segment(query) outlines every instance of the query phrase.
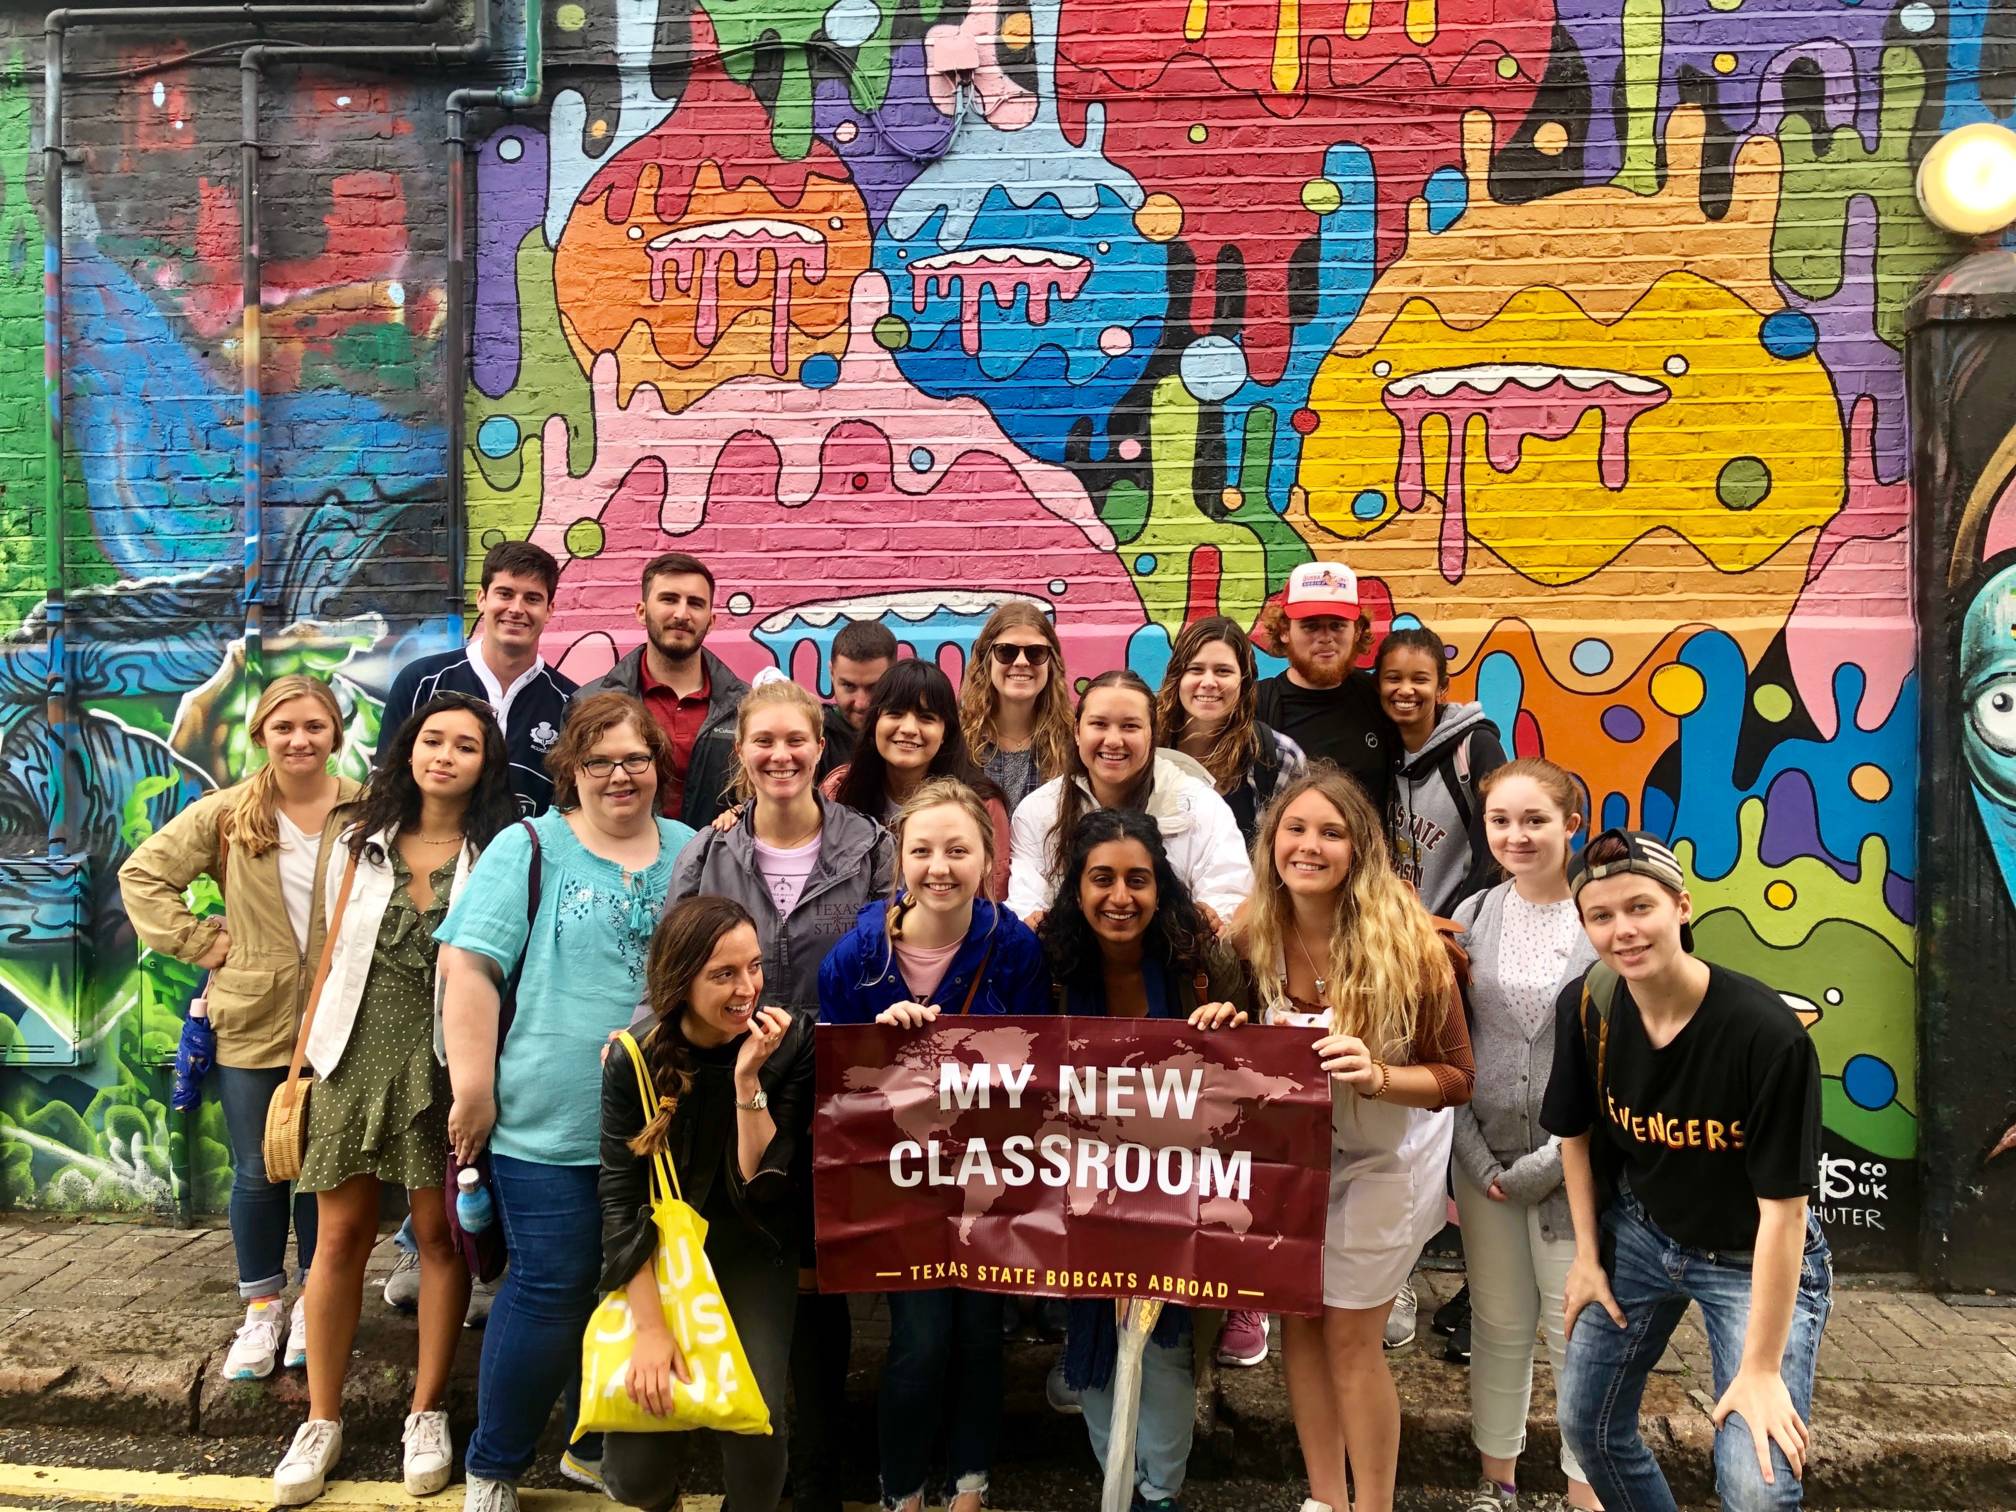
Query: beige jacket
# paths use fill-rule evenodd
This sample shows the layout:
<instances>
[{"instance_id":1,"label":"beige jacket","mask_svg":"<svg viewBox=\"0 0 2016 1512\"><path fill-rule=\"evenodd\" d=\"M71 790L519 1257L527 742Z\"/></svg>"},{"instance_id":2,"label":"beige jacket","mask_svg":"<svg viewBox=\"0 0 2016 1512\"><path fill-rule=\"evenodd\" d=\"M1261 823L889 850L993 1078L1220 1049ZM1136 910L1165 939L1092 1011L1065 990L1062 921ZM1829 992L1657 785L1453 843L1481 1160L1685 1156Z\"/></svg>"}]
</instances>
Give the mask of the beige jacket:
<instances>
[{"instance_id":1,"label":"beige jacket","mask_svg":"<svg viewBox=\"0 0 2016 1512\"><path fill-rule=\"evenodd\" d=\"M342 861L336 838L347 822L342 808L360 791L357 782L339 777L339 798L324 826L312 898L309 936L305 952L298 947L280 890L277 848L255 857L236 844L230 845L223 892L231 942L226 962L212 974L208 995L209 1015L217 1037L217 1062L225 1066L251 1069L284 1067L291 1056L296 1030L323 946L328 866ZM143 843L120 868L119 882L126 911L142 943L191 964L214 944L221 920L198 920L186 906L182 893L199 875L216 875L219 824L236 802L236 787L204 796Z\"/></svg>"}]
</instances>

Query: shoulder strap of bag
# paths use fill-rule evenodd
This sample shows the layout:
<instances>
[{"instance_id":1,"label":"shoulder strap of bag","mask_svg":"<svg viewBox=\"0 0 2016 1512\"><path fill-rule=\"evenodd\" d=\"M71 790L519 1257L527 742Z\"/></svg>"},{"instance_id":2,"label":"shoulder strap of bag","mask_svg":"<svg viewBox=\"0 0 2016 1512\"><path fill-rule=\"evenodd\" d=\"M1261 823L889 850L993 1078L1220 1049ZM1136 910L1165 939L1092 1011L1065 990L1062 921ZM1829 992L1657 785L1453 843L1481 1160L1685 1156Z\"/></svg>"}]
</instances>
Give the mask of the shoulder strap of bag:
<instances>
[{"instance_id":1,"label":"shoulder strap of bag","mask_svg":"<svg viewBox=\"0 0 2016 1512\"><path fill-rule=\"evenodd\" d=\"M357 854L352 850L343 871L336 911L327 924L324 946L291 1057L285 1084L286 1096L285 1107L290 1118L299 1099L300 1077L306 1045L332 963L357 869Z\"/></svg>"},{"instance_id":2,"label":"shoulder strap of bag","mask_svg":"<svg viewBox=\"0 0 2016 1512\"><path fill-rule=\"evenodd\" d=\"M1454 751L1452 761L1442 768L1445 783L1457 808L1461 831L1467 834L1474 817L1471 794L1471 770L1470 733L1460 737Z\"/></svg>"},{"instance_id":3,"label":"shoulder strap of bag","mask_svg":"<svg viewBox=\"0 0 2016 1512\"><path fill-rule=\"evenodd\" d=\"M960 1017L968 1014L984 979L988 965L991 959L992 944L990 943L985 951L958 1011Z\"/></svg>"},{"instance_id":4,"label":"shoulder strap of bag","mask_svg":"<svg viewBox=\"0 0 2016 1512\"><path fill-rule=\"evenodd\" d=\"M658 1115L659 1099L650 1080L639 1043L626 1029L619 1034L619 1041L631 1060L647 1125ZM660 1194L683 1202L683 1195L667 1148L661 1148L652 1156L652 1174Z\"/></svg>"},{"instance_id":5,"label":"shoulder strap of bag","mask_svg":"<svg viewBox=\"0 0 2016 1512\"><path fill-rule=\"evenodd\" d=\"M1595 1061L1595 1081L1599 1096L1603 1087L1609 1028L1620 980L1616 971L1599 961L1591 966L1584 976L1580 1006L1586 1038L1590 1039ZM1596 1024L1591 1030L1589 1010L1593 1004L1596 1010Z\"/></svg>"},{"instance_id":6,"label":"shoulder strap of bag","mask_svg":"<svg viewBox=\"0 0 2016 1512\"><path fill-rule=\"evenodd\" d=\"M517 963L507 976L499 995L499 1017L497 1043L497 1054L501 1061L505 1039L515 1018L517 994L541 900L543 854L537 831L529 819L521 819L516 823L525 831L530 849L527 871L527 949L521 952Z\"/></svg>"}]
</instances>

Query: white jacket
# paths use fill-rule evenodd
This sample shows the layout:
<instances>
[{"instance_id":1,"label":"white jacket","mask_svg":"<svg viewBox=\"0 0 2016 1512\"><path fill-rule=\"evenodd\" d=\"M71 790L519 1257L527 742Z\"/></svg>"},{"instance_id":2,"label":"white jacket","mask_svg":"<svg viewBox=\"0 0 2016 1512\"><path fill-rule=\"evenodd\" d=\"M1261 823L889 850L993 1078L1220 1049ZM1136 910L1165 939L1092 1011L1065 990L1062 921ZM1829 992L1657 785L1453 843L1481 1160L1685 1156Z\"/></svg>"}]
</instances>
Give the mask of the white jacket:
<instances>
[{"instance_id":1,"label":"white jacket","mask_svg":"<svg viewBox=\"0 0 2016 1512\"><path fill-rule=\"evenodd\" d=\"M1232 813L1199 763L1179 752L1159 747L1155 753L1154 778L1146 810L1157 822L1172 868L1198 902L1211 906L1227 921L1252 890L1254 878L1246 845ZM1054 867L1052 841L1065 780L1060 776L1031 791L1014 812L1011 830L1011 867L1007 904L1019 917L1050 908L1060 879Z\"/></svg>"},{"instance_id":2,"label":"white jacket","mask_svg":"<svg viewBox=\"0 0 2016 1512\"><path fill-rule=\"evenodd\" d=\"M304 1056L318 1077L327 1077L339 1063L353 1031L372 962L376 939L394 888L394 872L389 860L374 864L367 856L359 856L354 879L322 994L313 1008L315 1015ZM349 831L339 841L343 848L328 864L325 897L326 917L333 919L340 900L343 876L347 868ZM474 848L465 845L457 860L449 901L459 896L475 858ZM441 985L438 976L435 984L434 1051L441 1064L447 1064L441 1018ZM392 830L375 835L370 843L388 851L393 842Z\"/></svg>"}]
</instances>

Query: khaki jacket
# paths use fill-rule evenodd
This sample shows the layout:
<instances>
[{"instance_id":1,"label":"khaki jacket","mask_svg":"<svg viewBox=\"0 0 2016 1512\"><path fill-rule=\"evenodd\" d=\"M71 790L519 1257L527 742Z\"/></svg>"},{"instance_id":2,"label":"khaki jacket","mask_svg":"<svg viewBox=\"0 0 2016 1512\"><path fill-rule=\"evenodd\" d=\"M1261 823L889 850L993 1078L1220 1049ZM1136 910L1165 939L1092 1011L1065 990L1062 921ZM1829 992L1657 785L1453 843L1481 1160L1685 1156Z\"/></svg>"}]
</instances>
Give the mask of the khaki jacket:
<instances>
[{"instance_id":1,"label":"khaki jacket","mask_svg":"<svg viewBox=\"0 0 2016 1512\"><path fill-rule=\"evenodd\" d=\"M225 963L212 974L208 995L209 1018L217 1037L217 1062L224 1066L253 1069L284 1067L291 1057L296 1030L323 946L328 865L339 860L337 837L347 821L343 809L360 791L357 782L340 777L338 802L325 822L312 897L309 936L305 952L298 947L280 889L277 848L255 857L236 844L230 845L223 896L231 943ZM208 795L183 811L136 849L120 869L119 882L127 914L139 939L151 948L191 964L214 944L221 920L198 920L187 908L182 893L200 875L215 875L219 853L218 827L237 799L236 787Z\"/></svg>"}]
</instances>

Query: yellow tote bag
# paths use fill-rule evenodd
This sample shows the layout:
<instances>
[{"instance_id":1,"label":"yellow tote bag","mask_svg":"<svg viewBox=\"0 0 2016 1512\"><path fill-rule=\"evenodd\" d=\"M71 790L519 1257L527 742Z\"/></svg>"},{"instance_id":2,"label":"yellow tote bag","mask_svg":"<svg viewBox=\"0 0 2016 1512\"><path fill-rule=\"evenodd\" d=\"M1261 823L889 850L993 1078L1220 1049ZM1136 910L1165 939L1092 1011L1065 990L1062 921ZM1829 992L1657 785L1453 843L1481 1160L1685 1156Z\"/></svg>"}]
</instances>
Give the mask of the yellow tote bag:
<instances>
[{"instance_id":1,"label":"yellow tote bag","mask_svg":"<svg viewBox=\"0 0 2016 1512\"><path fill-rule=\"evenodd\" d=\"M625 1289L609 1291L593 1314L583 1339L580 1414L572 1439L594 1432L663 1432L705 1429L751 1435L771 1435L771 1420L703 1245L709 1225L683 1198L670 1158L662 1149L652 1157L651 1195L658 1240L653 1266L666 1324L686 1358L693 1382L671 1381L672 1412L663 1418L649 1414L631 1397L626 1382L636 1321ZM659 1104L636 1040L626 1031L619 1040L632 1061L647 1122L656 1115Z\"/></svg>"}]
</instances>

